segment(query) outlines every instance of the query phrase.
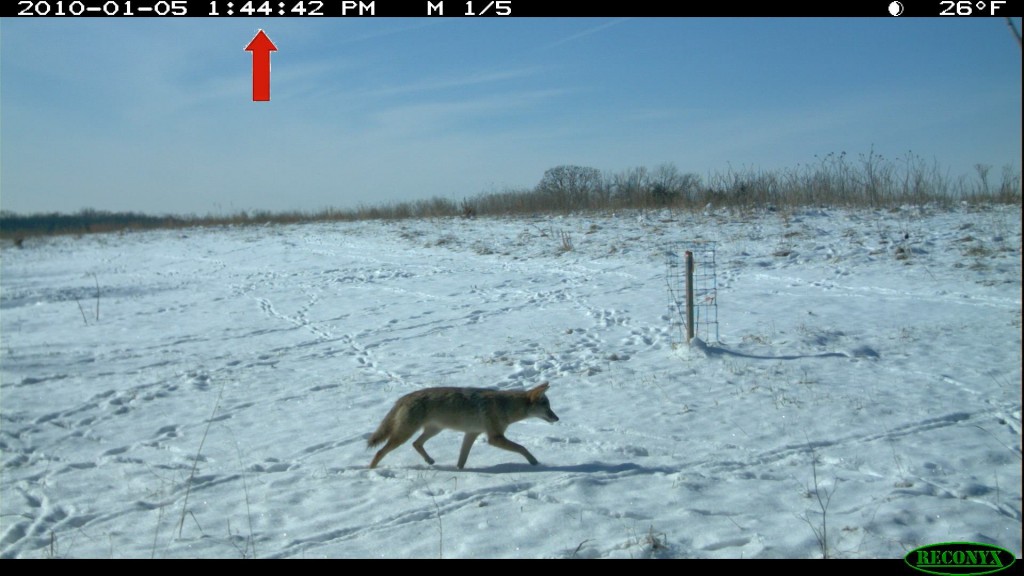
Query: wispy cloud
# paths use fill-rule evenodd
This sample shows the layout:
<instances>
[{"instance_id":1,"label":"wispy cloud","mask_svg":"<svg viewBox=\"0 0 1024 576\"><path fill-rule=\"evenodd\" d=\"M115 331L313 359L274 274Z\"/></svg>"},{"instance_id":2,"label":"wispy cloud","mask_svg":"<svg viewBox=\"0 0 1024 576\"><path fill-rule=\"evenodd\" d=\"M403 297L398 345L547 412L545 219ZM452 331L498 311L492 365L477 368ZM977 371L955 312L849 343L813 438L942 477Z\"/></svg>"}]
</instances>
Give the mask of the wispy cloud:
<instances>
[{"instance_id":1,"label":"wispy cloud","mask_svg":"<svg viewBox=\"0 0 1024 576\"><path fill-rule=\"evenodd\" d=\"M371 28L364 25L358 27L337 39L341 43L364 42L398 34L402 34L436 26L448 24L448 20L443 18L431 18L421 19L417 18L408 20L400 19L396 20L399 24L392 26L387 26L376 28Z\"/></svg>"},{"instance_id":2,"label":"wispy cloud","mask_svg":"<svg viewBox=\"0 0 1024 576\"><path fill-rule=\"evenodd\" d=\"M379 97L455 89L521 79L536 75L541 69L533 67L523 69L476 73L463 76L433 79L382 88L371 91L366 95Z\"/></svg>"},{"instance_id":3,"label":"wispy cloud","mask_svg":"<svg viewBox=\"0 0 1024 576\"><path fill-rule=\"evenodd\" d=\"M488 119L487 130L494 131L502 124L500 120L520 115L524 109L534 108L566 94L565 90L554 89L550 90L518 91L467 99L454 99L442 102L418 103L384 109L374 114L378 130L387 135L434 135L449 132L469 131L476 132L479 128L482 119Z\"/></svg>"},{"instance_id":4,"label":"wispy cloud","mask_svg":"<svg viewBox=\"0 0 1024 576\"><path fill-rule=\"evenodd\" d=\"M544 46L543 49L548 49L575 41L585 37L593 35L618 25L630 19L631 18L618 18L594 27L589 28L568 36L555 41Z\"/></svg>"}]
</instances>

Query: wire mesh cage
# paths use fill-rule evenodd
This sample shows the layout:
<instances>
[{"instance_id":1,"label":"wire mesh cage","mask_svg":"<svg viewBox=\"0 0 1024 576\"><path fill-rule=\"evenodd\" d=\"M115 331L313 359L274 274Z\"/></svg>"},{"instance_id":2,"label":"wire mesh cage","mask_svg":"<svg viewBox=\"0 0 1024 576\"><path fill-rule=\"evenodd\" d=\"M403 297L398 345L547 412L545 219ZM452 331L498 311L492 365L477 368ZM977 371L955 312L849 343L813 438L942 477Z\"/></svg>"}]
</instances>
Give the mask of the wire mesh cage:
<instances>
[{"instance_id":1,"label":"wire mesh cage","mask_svg":"<svg viewBox=\"0 0 1024 576\"><path fill-rule=\"evenodd\" d=\"M672 324L673 345L688 343L691 336L700 338L707 343L717 343L719 339L719 328L717 303L716 242L712 241L695 240L680 243L666 252L666 280L668 295L669 314ZM687 254L692 255L692 269L688 274ZM688 281L689 292L692 296L692 306L688 304Z\"/></svg>"}]
</instances>

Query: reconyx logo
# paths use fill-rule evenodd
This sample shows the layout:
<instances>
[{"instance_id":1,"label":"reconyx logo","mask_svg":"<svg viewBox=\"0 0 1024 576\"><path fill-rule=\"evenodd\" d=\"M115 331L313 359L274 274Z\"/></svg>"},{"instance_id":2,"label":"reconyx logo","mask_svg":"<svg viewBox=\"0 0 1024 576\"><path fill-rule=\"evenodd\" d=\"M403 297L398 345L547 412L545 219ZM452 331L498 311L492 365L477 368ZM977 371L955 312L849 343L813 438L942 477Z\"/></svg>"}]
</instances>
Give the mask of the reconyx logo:
<instances>
[{"instance_id":1,"label":"reconyx logo","mask_svg":"<svg viewBox=\"0 0 1024 576\"><path fill-rule=\"evenodd\" d=\"M924 573L946 576L982 575L994 573L1010 567L1016 560L1013 554L1006 550L992 545L969 542L952 542L927 545L913 550L905 556L905 560L909 566Z\"/></svg>"}]
</instances>

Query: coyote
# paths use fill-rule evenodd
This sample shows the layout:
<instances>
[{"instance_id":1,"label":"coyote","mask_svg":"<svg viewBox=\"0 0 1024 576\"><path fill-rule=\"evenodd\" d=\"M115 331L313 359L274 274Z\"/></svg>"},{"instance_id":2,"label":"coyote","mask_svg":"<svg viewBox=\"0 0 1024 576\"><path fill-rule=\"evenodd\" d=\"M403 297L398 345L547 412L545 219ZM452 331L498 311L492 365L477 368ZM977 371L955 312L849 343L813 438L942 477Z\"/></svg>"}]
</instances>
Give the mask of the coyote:
<instances>
[{"instance_id":1,"label":"coyote","mask_svg":"<svg viewBox=\"0 0 1024 576\"><path fill-rule=\"evenodd\" d=\"M457 467L463 469L473 443L481 433L486 433L491 446L516 452L525 457L532 466L539 463L526 448L507 439L504 434L509 424L531 417L537 417L549 422L560 420L551 409L545 393L550 385L546 382L526 391L502 391L478 388L465 388L445 387L424 389L405 395L397 401L368 441L368 448L387 442L374 456L369 466L374 469L384 456L405 442L422 427L423 433L413 442L413 446L428 464L435 464L424 448L424 443L445 428L465 432Z\"/></svg>"}]
</instances>

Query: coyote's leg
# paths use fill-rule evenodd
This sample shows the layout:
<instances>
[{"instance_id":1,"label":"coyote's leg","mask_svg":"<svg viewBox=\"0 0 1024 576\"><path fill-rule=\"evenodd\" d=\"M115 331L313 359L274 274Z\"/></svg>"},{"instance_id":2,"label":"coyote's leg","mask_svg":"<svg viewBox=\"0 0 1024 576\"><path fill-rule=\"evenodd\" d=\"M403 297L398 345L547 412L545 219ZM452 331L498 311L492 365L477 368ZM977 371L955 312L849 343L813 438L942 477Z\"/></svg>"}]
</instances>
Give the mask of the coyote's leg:
<instances>
[{"instance_id":1,"label":"coyote's leg","mask_svg":"<svg viewBox=\"0 0 1024 576\"><path fill-rule=\"evenodd\" d=\"M423 432L413 443L414 448L417 450L427 463L433 465L435 461L431 458L425 450L424 445L425 442L436 435L441 432L442 428L428 426L424 428Z\"/></svg>"},{"instance_id":2,"label":"coyote's leg","mask_svg":"<svg viewBox=\"0 0 1024 576\"><path fill-rule=\"evenodd\" d=\"M534 456L524 447L516 443L509 440L502 435L488 435L488 441L492 446L519 453L527 459L531 465L536 465L539 463Z\"/></svg>"},{"instance_id":3,"label":"coyote's leg","mask_svg":"<svg viewBox=\"0 0 1024 576\"><path fill-rule=\"evenodd\" d=\"M462 469L467 461L469 452L479 433L466 433L462 445L458 462L458 468Z\"/></svg>"}]
</instances>

